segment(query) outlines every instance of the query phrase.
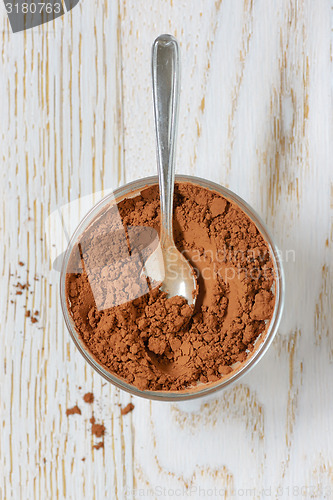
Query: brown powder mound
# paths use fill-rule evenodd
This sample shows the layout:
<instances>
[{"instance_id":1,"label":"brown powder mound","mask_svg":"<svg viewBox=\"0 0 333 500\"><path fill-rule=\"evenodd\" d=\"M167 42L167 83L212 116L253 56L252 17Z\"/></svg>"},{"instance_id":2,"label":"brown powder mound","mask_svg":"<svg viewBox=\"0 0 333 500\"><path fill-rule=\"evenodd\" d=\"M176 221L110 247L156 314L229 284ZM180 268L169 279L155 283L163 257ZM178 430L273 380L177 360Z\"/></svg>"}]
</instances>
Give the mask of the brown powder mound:
<instances>
[{"instance_id":1,"label":"brown powder mound","mask_svg":"<svg viewBox=\"0 0 333 500\"><path fill-rule=\"evenodd\" d=\"M263 290L257 293L255 297L255 301L250 315L252 319L257 320L264 320L268 317L273 313L274 305L274 301L272 300L271 291Z\"/></svg>"},{"instance_id":2,"label":"brown powder mound","mask_svg":"<svg viewBox=\"0 0 333 500\"><path fill-rule=\"evenodd\" d=\"M83 399L86 403L91 404L94 402L94 394L89 392L85 394L84 393Z\"/></svg>"},{"instance_id":3,"label":"brown powder mound","mask_svg":"<svg viewBox=\"0 0 333 500\"><path fill-rule=\"evenodd\" d=\"M125 407L121 409L121 415L123 415L123 416L128 414L129 413L133 411L134 407L135 406L131 403L130 403L125 406Z\"/></svg>"},{"instance_id":4,"label":"brown powder mound","mask_svg":"<svg viewBox=\"0 0 333 500\"><path fill-rule=\"evenodd\" d=\"M91 429L92 435L94 435L99 438L103 436L105 432L105 426L102 424L98 424L94 422L96 422L95 417L91 417L90 422L92 425Z\"/></svg>"},{"instance_id":5,"label":"brown powder mound","mask_svg":"<svg viewBox=\"0 0 333 500\"><path fill-rule=\"evenodd\" d=\"M75 414L80 414L81 416L81 411L79 407L76 404L75 406L66 410L66 416L74 415Z\"/></svg>"},{"instance_id":6,"label":"brown powder mound","mask_svg":"<svg viewBox=\"0 0 333 500\"><path fill-rule=\"evenodd\" d=\"M274 270L267 244L255 225L240 208L217 193L188 183L175 185L174 210L174 236L177 247L189 260L196 271L199 292L194 311L181 296L169 298L158 288L151 289L142 273L143 262L155 248L160 224L158 186L149 187L133 198L126 199L107 209L90 224L72 253L66 278L66 290L69 312L73 319L78 333L89 351L106 369L142 390L181 390L199 383L215 382L230 373L234 363L244 361L254 348L254 342L266 329L274 308L275 299L271 290L274 283Z\"/></svg>"}]
</instances>

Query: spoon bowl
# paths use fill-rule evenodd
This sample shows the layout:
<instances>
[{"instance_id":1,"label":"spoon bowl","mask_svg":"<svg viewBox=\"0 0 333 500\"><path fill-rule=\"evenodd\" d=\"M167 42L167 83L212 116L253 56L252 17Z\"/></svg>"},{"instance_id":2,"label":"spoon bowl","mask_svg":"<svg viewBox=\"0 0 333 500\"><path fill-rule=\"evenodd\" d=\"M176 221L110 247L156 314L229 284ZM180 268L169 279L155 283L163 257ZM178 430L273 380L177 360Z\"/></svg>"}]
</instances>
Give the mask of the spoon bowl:
<instances>
[{"instance_id":1,"label":"spoon bowl","mask_svg":"<svg viewBox=\"0 0 333 500\"><path fill-rule=\"evenodd\" d=\"M145 272L154 286L160 284L161 290L167 293L168 297L181 296L185 298L189 305L194 305L198 292L198 288L195 273L190 263L176 247L173 241L168 240L164 240L148 258L145 263Z\"/></svg>"}]
</instances>

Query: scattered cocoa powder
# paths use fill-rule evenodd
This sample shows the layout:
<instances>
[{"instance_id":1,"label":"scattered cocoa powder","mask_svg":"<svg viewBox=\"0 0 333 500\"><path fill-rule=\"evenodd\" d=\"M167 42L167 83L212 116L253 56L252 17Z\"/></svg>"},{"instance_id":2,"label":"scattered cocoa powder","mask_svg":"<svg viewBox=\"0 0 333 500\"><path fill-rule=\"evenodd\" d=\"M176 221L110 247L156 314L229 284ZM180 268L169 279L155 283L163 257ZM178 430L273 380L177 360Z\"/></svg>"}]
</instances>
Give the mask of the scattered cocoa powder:
<instances>
[{"instance_id":1,"label":"scattered cocoa powder","mask_svg":"<svg viewBox=\"0 0 333 500\"><path fill-rule=\"evenodd\" d=\"M112 373L142 390L168 390L177 391L203 383L217 382L232 371L235 363L244 361L254 348L254 343L260 334L264 335L273 311L275 300L272 292L275 276L268 245L255 225L239 207L215 192L189 183L181 183L175 185L174 208L174 236L177 247L187 258L197 272L199 292L194 311L181 296L169 298L157 287L153 288L142 274L142 263L157 245L160 222L158 186L149 187L133 198L128 198L108 207L91 223L72 252L66 276L66 292L68 309L81 339L94 358Z\"/></svg>"},{"instance_id":2,"label":"scattered cocoa powder","mask_svg":"<svg viewBox=\"0 0 333 500\"><path fill-rule=\"evenodd\" d=\"M75 414L80 414L81 416L81 411L79 407L76 404L75 406L66 410L66 416L74 415Z\"/></svg>"},{"instance_id":3,"label":"scattered cocoa powder","mask_svg":"<svg viewBox=\"0 0 333 500\"><path fill-rule=\"evenodd\" d=\"M104 448L104 441L100 441L102 442L98 442L97 444L93 445L93 448L97 450L101 448Z\"/></svg>"},{"instance_id":4,"label":"scattered cocoa powder","mask_svg":"<svg viewBox=\"0 0 333 500\"><path fill-rule=\"evenodd\" d=\"M28 289L30 286L30 282L24 283L23 284L19 282L18 282L13 286L18 290L14 293L17 295L21 295L23 294L23 290ZM17 276L17 278L20 278L20 276Z\"/></svg>"},{"instance_id":5,"label":"scattered cocoa powder","mask_svg":"<svg viewBox=\"0 0 333 500\"><path fill-rule=\"evenodd\" d=\"M94 402L94 394L89 392L85 394L84 394L83 398L86 403L91 404Z\"/></svg>"},{"instance_id":6,"label":"scattered cocoa powder","mask_svg":"<svg viewBox=\"0 0 333 500\"><path fill-rule=\"evenodd\" d=\"M102 424L97 424L94 415L90 419L90 423L92 424L91 431L92 435L94 435L98 438L104 437L105 431L105 426ZM71 415L77 414L81 415L81 410L76 404L75 406L66 410L66 415L67 417ZM85 393L84 398L85 402L92 403L94 399L93 393ZM93 448L97 450L104 447L104 441L94 444ZM85 461L85 457L80 460Z\"/></svg>"},{"instance_id":7,"label":"scattered cocoa powder","mask_svg":"<svg viewBox=\"0 0 333 500\"><path fill-rule=\"evenodd\" d=\"M125 407L121 409L121 415L123 415L123 416L128 414L129 413L133 411L134 407L135 406L131 403L130 403L125 406Z\"/></svg>"},{"instance_id":8,"label":"scattered cocoa powder","mask_svg":"<svg viewBox=\"0 0 333 500\"><path fill-rule=\"evenodd\" d=\"M31 318L31 323L35 323L38 322L38 318L37 319L36 315L38 316L40 312L36 311L33 313L35 316L32 315L31 310L26 310L25 315L25 317L30 318Z\"/></svg>"},{"instance_id":9,"label":"scattered cocoa powder","mask_svg":"<svg viewBox=\"0 0 333 500\"><path fill-rule=\"evenodd\" d=\"M21 290L23 290L30 287L30 284L28 282L23 284L19 282L16 283L18 284L14 285Z\"/></svg>"},{"instance_id":10,"label":"scattered cocoa powder","mask_svg":"<svg viewBox=\"0 0 333 500\"><path fill-rule=\"evenodd\" d=\"M97 424L95 418L96 417L91 417L90 422L92 425L91 430L92 434L99 438L103 436L105 432L105 426L102 424Z\"/></svg>"}]
</instances>

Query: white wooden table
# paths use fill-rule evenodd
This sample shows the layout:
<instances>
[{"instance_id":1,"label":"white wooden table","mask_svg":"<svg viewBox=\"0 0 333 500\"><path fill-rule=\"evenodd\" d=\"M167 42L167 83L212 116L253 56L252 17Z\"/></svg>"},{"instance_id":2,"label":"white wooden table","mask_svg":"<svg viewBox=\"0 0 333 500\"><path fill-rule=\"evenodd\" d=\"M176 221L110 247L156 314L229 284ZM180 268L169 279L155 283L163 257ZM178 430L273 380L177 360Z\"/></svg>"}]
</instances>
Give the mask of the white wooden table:
<instances>
[{"instance_id":1,"label":"white wooden table","mask_svg":"<svg viewBox=\"0 0 333 500\"><path fill-rule=\"evenodd\" d=\"M1 9L0 134L1 167L0 256L1 297L0 310L0 498L17 500L171 498L333 498L333 387L332 268L333 210L331 74L332 68L330 1L256 0L82 1L71 12L49 24L21 33L12 34L3 5ZM287 290L284 316L276 338L266 357L239 384L209 399L180 404L166 404L137 399L112 387L90 369L72 343L63 321L59 300L59 272L51 267L54 257L66 243L66 235L52 230L52 216L70 201L72 222L89 209L102 193L134 179L155 173L155 150L149 50L155 37L164 31L176 35L182 47L182 85L177 162L177 172L205 177L233 189L255 207L274 234L284 260ZM94 450L89 421L92 414L106 426L105 449ZM121 418L119 406L131 401L136 405L133 412ZM40 311L39 321L33 324L25 315L25 308ZM96 394L93 406L85 404L81 398L87 390ZM78 403L83 415L66 416L64 411ZM15 283L28 281L32 286L16 296Z\"/></svg>"}]
</instances>

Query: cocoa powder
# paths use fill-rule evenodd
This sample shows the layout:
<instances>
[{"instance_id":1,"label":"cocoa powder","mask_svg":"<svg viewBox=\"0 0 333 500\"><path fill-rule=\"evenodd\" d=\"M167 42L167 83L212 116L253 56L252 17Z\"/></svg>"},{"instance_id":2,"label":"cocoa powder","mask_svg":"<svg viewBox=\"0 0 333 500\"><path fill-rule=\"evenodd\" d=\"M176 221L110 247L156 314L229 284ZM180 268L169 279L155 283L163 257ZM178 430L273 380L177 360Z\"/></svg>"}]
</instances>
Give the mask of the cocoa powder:
<instances>
[{"instance_id":1,"label":"cocoa powder","mask_svg":"<svg viewBox=\"0 0 333 500\"><path fill-rule=\"evenodd\" d=\"M275 300L272 290L275 278L273 265L267 243L253 222L239 207L216 192L188 183L180 183L175 185L174 206L174 237L177 248L187 257L196 272L199 292L194 311L181 296L169 298L157 287L152 287L142 271L144 261L157 246L160 221L158 186L148 187L132 198L128 198L110 206L91 223L72 252L66 275L66 288L67 306L81 340L94 358L113 374L142 390L178 391L204 383L216 382L231 372L237 363L244 361L254 348L255 341L260 334L264 335L273 312Z\"/></svg>"},{"instance_id":2,"label":"cocoa powder","mask_svg":"<svg viewBox=\"0 0 333 500\"><path fill-rule=\"evenodd\" d=\"M70 408L69 407L66 411L66 416L68 416L72 415L77 414L81 415L81 411L79 407L76 404L74 407Z\"/></svg>"},{"instance_id":3,"label":"cocoa powder","mask_svg":"<svg viewBox=\"0 0 333 500\"><path fill-rule=\"evenodd\" d=\"M103 436L105 432L105 426L102 424L97 424L94 415L92 418L91 416L90 423L92 424L91 429L92 435L94 435L98 438Z\"/></svg>"},{"instance_id":4,"label":"cocoa powder","mask_svg":"<svg viewBox=\"0 0 333 500\"><path fill-rule=\"evenodd\" d=\"M94 394L90 392L89 392L85 394L84 393L83 399L86 403L91 404L94 402Z\"/></svg>"},{"instance_id":5,"label":"cocoa powder","mask_svg":"<svg viewBox=\"0 0 333 500\"><path fill-rule=\"evenodd\" d=\"M104 448L104 442L102 441L94 445L93 446L94 449L98 450L102 448Z\"/></svg>"},{"instance_id":6,"label":"cocoa powder","mask_svg":"<svg viewBox=\"0 0 333 500\"><path fill-rule=\"evenodd\" d=\"M135 406L131 403L128 403L125 407L121 409L121 415L124 416L133 411L134 407Z\"/></svg>"}]
</instances>

